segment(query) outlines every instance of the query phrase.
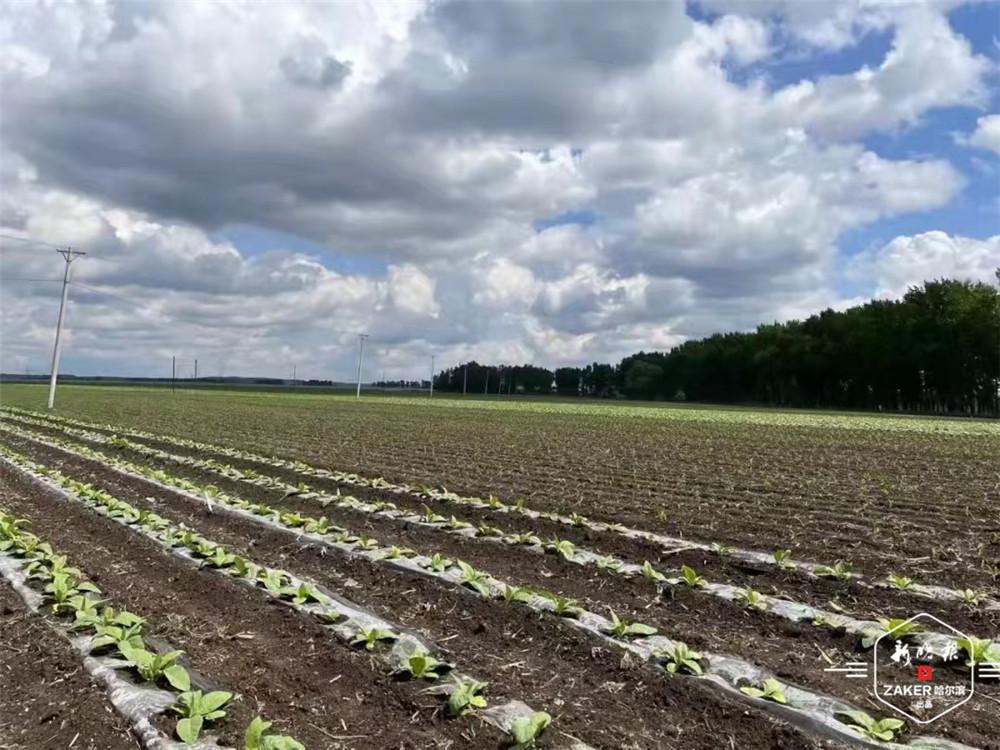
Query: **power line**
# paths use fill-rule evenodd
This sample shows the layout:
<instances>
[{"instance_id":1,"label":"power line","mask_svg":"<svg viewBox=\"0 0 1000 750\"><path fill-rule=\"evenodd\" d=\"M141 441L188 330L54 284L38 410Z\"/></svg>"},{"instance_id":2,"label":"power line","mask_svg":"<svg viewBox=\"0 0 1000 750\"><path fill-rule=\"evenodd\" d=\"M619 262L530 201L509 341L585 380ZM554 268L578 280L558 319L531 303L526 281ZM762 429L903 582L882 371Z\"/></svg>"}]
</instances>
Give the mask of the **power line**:
<instances>
[{"instance_id":1,"label":"power line","mask_svg":"<svg viewBox=\"0 0 1000 750\"><path fill-rule=\"evenodd\" d=\"M38 245L47 247L58 250L63 250L67 246L56 245L39 239L0 234L0 239L22 242L31 245Z\"/></svg>"}]
</instances>

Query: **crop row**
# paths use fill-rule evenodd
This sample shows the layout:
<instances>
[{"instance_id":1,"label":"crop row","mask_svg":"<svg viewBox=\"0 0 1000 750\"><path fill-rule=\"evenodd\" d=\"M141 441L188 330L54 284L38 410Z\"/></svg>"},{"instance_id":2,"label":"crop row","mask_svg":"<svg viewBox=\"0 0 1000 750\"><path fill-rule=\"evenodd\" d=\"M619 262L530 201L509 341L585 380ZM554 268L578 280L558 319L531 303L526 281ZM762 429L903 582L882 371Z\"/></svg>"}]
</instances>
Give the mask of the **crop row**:
<instances>
[{"instance_id":1,"label":"crop row","mask_svg":"<svg viewBox=\"0 0 1000 750\"><path fill-rule=\"evenodd\" d=\"M565 515L531 509L522 502L508 505L493 495L486 499L461 495L434 487L391 483L381 478L369 478L353 473L317 468L303 462L259 455L252 452L134 430L124 430L119 435L174 445L204 454L211 453L293 472L301 476L327 480L341 484L392 493L410 495L430 501L456 504L501 514L516 513L531 519L543 519L570 527L581 528L600 533L611 533L630 539L640 539L657 545L667 552L695 549L760 565L769 565L784 571L797 571L811 578L849 579L858 585L874 589L905 589L908 593L930 599L961 602L989 609L1000 609L1000 602L972 589L957 589L918 583L904 576L891 576L885 580L868 580L855 573L847 560L826 564L791 559L789 550L776 550L773 554L715 543L707 543L671 537L645 530L592 520L580 514ZM101 441L101 435L91 430L115 431L113 425L98 425L74 419L50 417L38 420L39 414L15 409L18 421L46 427L46 421L83 428L63 427L65 433L93 441ZM255 478L255 473L220 464L211 459L187 457L162 452L161 458L211 470L225 470L233 479ZM129 443L127 447L136 449L136 443Z\"/></svg>"},{"instance_id":2,"label":"crop row","mask_svg":"<svg viewBox=\"0 0 1000 750\"><path fill-rule=\"evenodd\" d=\"M482 539L486 543L503 544L525 552L558 554L565 560L581 566L594 566L609 574L626 577L643 576L659 586L681 586L796 622L804 621L819 626L842 630L869 644L899 623L888 617L877 621L860 620L842 613L825 610L803 603L763 594L751 588L742 588L723 583L710 582L689 566L683 566L673 575L667 575L647 561L638 565L612 555L599 555L566 539L552 538L544 542L537 533L504 534L501 530L484 524L479 526L426 511L423 515L408 513L390 502L367 503L348 495L322 495L303 485L289 485L274 477L256 472L248 473L214 461L175 455L117 437L108 438L98 434L71 431L75 435L101 445L125 448L147 457L203 469L232 480L261 485L316 502L323 507L331 506L364 514L370 514L447 533ZM201 486L158 470L52 437L43 438L21 430L11 430L15 434L104 463L116 470L156 482L168 489L182 489L208 502L222 502L265 516L278 511L229 496L214 486ZM956 641L952 637L930 633L914 636L933 653L942 653ZM322 520L289 513L275 516L291 519L293 527L317 528ZM830 569L829 576L845 578L849 575L841 564ZM351 532L341 529L338 533L345 536ZM973 606L979 602L970 598L969 605Z\"/></svg>"},{"instance_id":3,"label":"crop row","mask_svg":"<svg viewBox=\"0 0 1000 750\"><path fill-rule=\"evenodd\" d=\"M49 543L30 531L28 521L0 509L0 573L19 595L30 610L42 615L48 626L71 642L84 657L83 666L99 685L103 685L114 708L126 720L145 748L161 747L167 739L154 720L169 711L179 716L174 726L175 734L186 744L198 743L205 750L219 746L201 735L204 727L227 716L223 709L235 698L232 692L192 689L192 676L181 663L183 652L164 648L162 640L150 646L145 619L125 609L112 607L103 596L102 591L63 555L57 554ZM271 723L258 716L245 729L243 750L304 750L304 746L292 737L268 733Z\"/></svg>"},{"instance_id":4,"label":"crop row","mask_svg":"<svg viewBox=\"0 0 1000 750\"><path fill-rule=\"evenodd\" d=\"M606 641L661 665L669 671L696 671L727 682L730 690L738 689L760 701L773 701L780 696L777 706L799 710L811 715L814 722L821 705L826 711L825 718L829 723L838 711L843 718L856 709L827 697L783 685L770 676L744 662L717 655L697 654L684 645L655 635L655 630L640 623L625 622L614 616L610 619L580 609L572 602L501 582L492 576L461 562L444 559L441 555L421 556L411 550L382 547L373 539L355 535L350 530L327 525L326 519L305 517L295 513L284 513L260 503L253 503L170 476L164 472L145 468L143 476L175 492L180 490L199 502L210 502L255 521L284 527L311 542L325 544L343 551L352 550L388 564L425 569L426 574L468 587L486 598L503 599L568 618L567 622L601 637ZM114 468L122 472L129 464L98 455Z\"/></svg>"},{"instance_id":5,"label":"crop row","mask_svg":"<svg viewBox=\"0 0 1000 750\"><path fill-rule=\"evenodd\" d=\"M472 713L510 735L513 747L530 747L536 737L550 724L551 718L547 713L533 711L520 700L489 706L483 692L489 683L459 672L454 665L434 655L440 651L434 645L359 607L338 594L329 592L286 571L261 565L243 556L231 553L222 546L151 511L141 510L101 489L84 484L0 445L0 457L70 499L81 503L94 511L155 541L172 554L236 581L255 588L288 606L318 618L337 639L352 646L365 648L386 665L390 672L398 677L434 682L425 692L442 696L451 715L460 716ZM574 743L573 750L588 750L584 744Z\"/></svg>"}]
</instances>

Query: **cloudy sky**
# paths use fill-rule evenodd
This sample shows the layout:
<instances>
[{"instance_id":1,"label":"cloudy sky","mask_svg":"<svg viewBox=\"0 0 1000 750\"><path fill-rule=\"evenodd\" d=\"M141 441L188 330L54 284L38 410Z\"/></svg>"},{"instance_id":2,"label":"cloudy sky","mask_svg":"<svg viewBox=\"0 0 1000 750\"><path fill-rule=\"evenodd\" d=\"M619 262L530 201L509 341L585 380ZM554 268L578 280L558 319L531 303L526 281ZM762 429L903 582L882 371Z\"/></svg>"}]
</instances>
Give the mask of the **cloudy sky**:
<instances>
[{"instance_id":1,"label":"cloudy sky","mask_svg":"<svg viewBox=\"0 0 1000 750\"><path fill-rule=\"evenodd\" d=\"M945 275L989 280L1000 261L999 3L734 0L684 2L327 2L71 0L0 0L0 277L3 371L48 371L62 262L52 249L9 238L29 238L88 251L74 266L64 372L168 375L173 354L186 374L197 356L201 374L254 374L348 379L353 371L358 330L371 334L368 377L426 377L431 353L442 366L464 360L575 364L670 346L686 338L796 317L869 298L900 296L910 284Z\"/></svg>"}]
</instances>

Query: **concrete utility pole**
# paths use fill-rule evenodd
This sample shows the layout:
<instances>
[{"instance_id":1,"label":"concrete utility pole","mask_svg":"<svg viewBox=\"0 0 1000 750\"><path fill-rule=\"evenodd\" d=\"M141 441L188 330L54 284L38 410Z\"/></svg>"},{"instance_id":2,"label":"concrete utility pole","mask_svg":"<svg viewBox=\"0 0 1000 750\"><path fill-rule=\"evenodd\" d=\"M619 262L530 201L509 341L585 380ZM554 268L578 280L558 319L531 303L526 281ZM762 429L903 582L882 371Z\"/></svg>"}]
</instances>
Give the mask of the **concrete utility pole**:
<instances>
[{"instance_id":1,"label":"concrete utility pole","mask_svg":"<svg viewBox=\"0 0 1000 750\"><path fill-rule=\"evenodd\" d=\"M68 288L70 276L70 267L75 258L86 254L85 252L73 250L70 248L56 250L59 254L63 256L65 264L62 292L55 337L48 398L48 408L53 410L56 389L61 348L61 332L68 295Z\"/></svg>"},{"instance_id":2,"label":"concrete utility pole","mask_svg":"<svg viewBox=\"0 0 1000 750\"><path fill-rule=\"evenodd\" d=\"M175 392L176 368L176 356L172 356L172 366L171 387L172 393Z\"/></svg>"},{"instance_id":3,"label":"concrete utility pole","mask_svg":"<svg viewBox=\"0 0 1000 750\"><path fill-rule=\"evenodd\" d=\"M463 368L463 396L465 396L467 391L467 364Z\"/></svg>"},{"instance_id":4,"label":"concrete utility pole","mask_svg":"<svg viewBox=\"0 0 1000 750\"><path fill-rule=\"evenodd\" d=\"M197 357L194 361L194 379L197 380L198 376L198 362Z\"/></svg>"},{"instance_id":5,"label":"concrete utility pole","mask_svg":"<svg viewBox=\"0 0 1000 750\"><path fill-rule=\"evenodd\" d=\"M357 385L356 398L360 399L362 374L363 360L366 339L368 338L368 334L358 334L359 338L359 355L357 373Z\"/></svg>"},{"instance_id":6,"label":"concrete utility pole","mask_svg":"<svg viewBox=\"0 0 1000 750\"><path fill-rule=\"evenodd\" d=\"M434 390L434 377L435 369L434 365L435 357L432 353L431 358L431 374L429 395L432 399Z\"/></svg>"}]
</instances>

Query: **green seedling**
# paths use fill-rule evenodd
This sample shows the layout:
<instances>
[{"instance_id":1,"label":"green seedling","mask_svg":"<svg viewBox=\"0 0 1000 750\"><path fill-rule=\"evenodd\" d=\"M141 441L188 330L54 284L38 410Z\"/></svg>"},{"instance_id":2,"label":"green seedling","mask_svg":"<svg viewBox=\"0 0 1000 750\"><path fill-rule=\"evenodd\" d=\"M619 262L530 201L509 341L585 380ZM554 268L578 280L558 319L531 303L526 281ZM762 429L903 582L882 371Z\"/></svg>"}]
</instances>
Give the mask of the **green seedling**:
<instances>
[{"instance_id":1,"label":"green seedling","mask_svg":"<svg viewBox=\"0 0 1000 750\"><path fill-rule=\"evenodd\" d=\"M957 645L960 651L964 652L969 659L964 663L970 667L986 663L995 663L1000 664L1000 644L994 644L993 640L971 637L957 640Z\"/></svg>"},{"instance_id":2,"label":"green seedling","mask_svg":"<svg viewBox=\"0 0 1000 750\"><path fill-rule=\"evenodd\" d=\"M247 560L247 559L236 554L228 571L239 577L252 580L257 580L261 570L260 566Z\"/></svg>"},{"instance_id":3,"label":"green seedling","mask_svg":"<svg viewBox=\"0 0 1000 750\"><path fill-rule=\"evenodd\" d=\"M853 564L847 561L839 560L832 566L820 566L815 569L815 575L826 578L831 578L842 581L850 578L852 573Z\"/></svg>"},{"instance_id":4,"label":"green seedling","mask_svg":"<svg viewBox=\"0 0 1000 750\"><path fill-rule=\"evenodd\" d=\"M572 560L575 553L575 546L570 540L562 540L557 537L554 537L545 544L546 551L553 552L560 555L567 560Z\"/></svg>"},{"instance_id":5,"label":"green seedling","mask_svg":"<svg viewBox=\"0 0 1000 750\"><path fill-rule=\"evenodd\" d=\"M609 610L611 619L611 624L604 630L618 640L625 640L631 638L645 637L653 635L657 633L657 629L650 626L639 623L631 623L621 620L613 610Z\"/></svg>"},{"instance_id":6,"label":"green seedling","mask_svg":"<svg viewBox=\"0 0 1000 750\"><path fill-rule=\"evenodd\" d=\"M972 589L965 589L959 592L963 603L969 606L978 606L983 595Z\"/></svg>"},{"instance_id":7,"label":"green seedling","mask_svg":"<svg viewBox=\"0 0 1000 750\"><path fill-rule=\"evenodd\" d=\"M853 710L851 711L839 711L835 714L838 719L847 724L863 735L886 742L891 742L901 733L906 723L901 720L893 718L876 719L862 711Z\"/></svg>"},{"instance_id":8,"label":"green seedling","mask_svg":"<svg viewBox=\"0 0 1000 750\"><path fill-rule=\"evenodd\" d=\"M425 504L423 507L423 515L425 523L436 524L448 523L448 519L442 515L438 514Z\"/></svg>"},{"instance_id":9,"label":"green seedling","mask_svg":"<svg viewBox=\"0 0 1000 750\"><path fill-rule=\"evenodd\" d=\"M334 528L333 524L325 516L318 519L310 519L306 521L303 527L306 532L323 535L330 534Z\"/></svg>"},{"instance_id":10,"label":"green seedling","mask_svg":"<svg viewBox=\"0 0 1000 750\"><path fill-rule=\"evenodd\" d=\"M449 697L448 706L450 715L457 717L478 709L483 709L487 707L487 700L482 694L489 684L472 679L465 680L456 678L453 690Z\"/></svg>"},{"instance_id":11,"label":"green seedling","mask_svg":"<svg viewBox=\"0 0 1000 750\"><path fill-rule=\"evenodd\" d=\"M75 577L67 573L60 573L54 575L50 581L43 589L44 593L54 602L52 606L53 612L59 613L65 611L73 611L69 604L72 598L87 592L100 595L100 590L93 584L86 581L78 582Z\"/></svg>"},{"instance_id":12,"label":"green seedling","mask_svg":"<svg viewBox=\"0 0 1000 750\"><path fill-rule=\"evenodd\" d=\"M335 543L353 545L358 541L358 537L348 531L344 530L335 534L334 539Z\"/></svg>"},{"instance_id":13,"label":"green seedling","mask_svg":"<svg viewBox=\"0 0 1000 750\"><path fill-rule=\"evenodd\" d=\"M374 627L369 629L363 628L359 629L352 641L352 645L364 645L365 649L373 652L379 641L394 641L398 639L398 635L390 630Z\"/></svg>"},{"instance_id":14,"label":"green seedling","mask_svg":"<svg viewBox=\"0 0 1000 750\"><path fill-rule=\"evenodd\" d=\"M661 661L669 674L687 673L699 675L703 674L702 662L703 658L701 654L691 649L685 643L677 641L671 646L666 647L655 652L655 656Z\"/></svg>"},{"instance_id":15,"label":"green seedling","mask_svg":"<svg viewBox=\"0 0 1000 750\"><path fill-rule=\"evenodd\" d=\"M397 672L412 675L415 679L436 680L444 673L452 669L454 665L437 659L425 651L421 651L411 655L404 666Z\"/></svg>"},{"instance_id":16,"label":"green seedling","mask_svg":"<svg viewBox=\"0 0 1000 750\"><path fill-rule=\"evenodd\" d=\"M651 563L648 560L643 563L641 574L648 579L657 582L663 582L666 578L663 574L654 569Z\"/></svg>"},{"instance_id":17,"label":"green seedling","mask_svg":"<svg viewBox=\"0 0 1000 750\"><path fill-rule=\"evenodd\" d=\"M532 600L534 593L530 588L505 585L503 595L506 602L528 602Z\"/></svg>"},{"instance_id":18,"label":"green seedling","mask_svg":"<svg viewBox=\"0 0 1000 750\"><path fill-rule=\"evenodd\" d=\"M226 712L221 710L233 697L232 693L224 691L214 691L204 694L199 690L183 692L178 699L178 704L172 707L174 711L184 717L177 722L176 731L178 736L186 743L191 744L197 741L201 733L204 723L216 720L225 716Z\"/></svg>"},{"instance_id":19,"label":"green seedling","mask_svg":"<svg viewBox=\"0 0 1000 750\"><path fill-rule=\"evenodd\" d=\"M452 566L453 562L451 559L443 557L440 553L435 553L435 554L424 563L423 562L423 567L428 568L439 573L443 572Z\"/></svg>"},{"instance_id":20,"label":"green seedling","mask_svg":"<svg viewBox=\"0 0 1000 750\"><path fill-rule=\"evenodd\" d=\"M533 712L531 716L519 717L512 722L510 732L512 741L511 750L527 750L536 746L536 741L552 722L552 718L547 712Z\"/></svg>"},{"instance_id":21,"label":"green seedling","mask_svg":"<svg viewBox=\"0 0 1000 750\"><path fill-rule=\"evenodd\" d=\"M270 592L280 594L286 589L291 576L286 572L278 569L263 568L259 572L258 579L263 586Z\"/></svg>"},{"instance_id":22,"label":"green seedling","mask_svg":"<svg viewBox=\"0 0 1000 750\"><path fill-rule=\"evenodd\" d=\"M190 679L186 670L176 662L183 652L175 651L161 654L121 641L118 645L118 652L136 668L141 677L145 680L154 682L160 679L164 679L177 690L186 691L190 689Z\"/></svg>"},{"instance_id":23,"label":"green seedling","mask_svg":"<svg viewBox=\"0 0 1000 750\"><path fill-rule=\"evenodd\" d=\"M357 541L357 545L360 549L369 551L379 548L379 541L363 533Z\"/></svg>"},{"instance_id":24,"label":"green seedling","mask_svg":"<svg viewBox=\"0 0 1000 750\"><path fill-rule=\"evenodd\" d=\"M862 638L862 646L869 649L881 636L888 636L891 640L896 641L902 640L909 636L922 632L925 629L917 623L910 622L901 618L878 619L880 630L872 632Z\"/></svg>"},{"instance_id":25,"label":"green seedling","mask_svg":"<svg viewBox=\"0 0 1000 750\"><path fill-rule=\"evenodd\" d=\"M561 596L557 594L549 592L537 592L542 596L549 600L553 603L554 611L558 616L576 619L581 614L582 610L578 605L577 600Z\"/></svg>"},{"instance_id":26,"label":"green seedling","mask_svg":"<svg viewBox=\"0 0 1000 750\"><path fill-rule=\"evenodd\" d=\"M455 516L451 516L449 520L446 525L449 529L455 530L459 530L463 529L472 528L473 524L456 518Z\"/></svg>"},{"instance_id":27,"label":"green seedling","mask_svg":"<svg viewBox=\"0 0 1000 750\"><path fill-rule=\"evenodd\" d=\"M887 577L888 582L895 587L901 590L909 590L914 587L915 583L911 578L890 573Z\"/></svg>"},{"instance_id":28,"label":"green seedling","mask_svg":"<svg viewBox=\"0 0 1000 750\"><path fill-rule=\"evenodd\" d=\"M792 551L789 549L778 549L773 554L773 558L776 565L780 568L786 568L791 567L791 559Z\"/></svg>"},{"instance_id":29,"label":"green seedling","mask_svg":"<svg viewBox=\"0 0 1000 750\"><path fill-rule=\"evenodd\" d=\"M462 571L462 575L460 583L474 590L482 596L487 597L491 596L491 591L487 582L488 578L487 574L474 568L460 559L457 564Z\"/></svg>"},{"instance_id":30,"label":"green seedling","mask_svg":"<svg viewBox=\"0 0 1000 750\"><path fill-rule=\"evenodd\" d=\"M258 716L252 720L245 733L243 750L305 750L305 746L290 736L265 734L273 723L265 720Z\"/></svg>"},{"instance_id":31,"label":"green seedling","mask_svg":"<svg viewBox=\"0 0 1000 750\"><path fill-rule=\"evenodd\" d=\"M738 600L743 602L746 607L757 609L763 609L767 606L764 596L759 592L750 588L738 592L736 596Z\"/></svg>"},{"instance_id":32,"label":"green seedling","mask_svg":"<svg viewBox=\"0 0 1000 750\"><path fill-rule=\"evenodd\" d=\"M569 515L570 521L574 527L581 528L587 526L589 520L584 516L574 512Z\"/></svg>"},{"instance_id":33,"label":"green seedling","mask_svg":"<svg viewBox=\"0 0 1000 750\"><path fill-rule=\"evenodd\" d=\"M782 704L786 704L787 700L784 691L784 686L777 680L773 678L766 678L760 687L752 686L740 687L741 692L749 696L763 699Z\"/></svg>"},{"instance_id":34,"label":"green seedling","mask_svg":"<svg viewBox=\"0 0 1000 750\"><path fill-rule=\"evenodd\" d=\"M502 529L484 523L477 527L477 535L490 538L495 538L502 537L504 533Z\"/></svg>"},{"instance_id":35,"label":"green seedling","mask_svg":"<svg viewBox=\"0 0 1000 750\"><path fill-rule=\"evenodd\" d=\"M388 560L410 557L415 554L414 550L404 547L400 547L393 545L386 553L383 559Z\"/></svg>"},{"instance_id":36,"label":"green seedling","mask_svg":"<svg viewBox=\"0 0 1000 750\"><path fill-rule=\"evenodd\" d=\"M222 547L216 547L213 553L203 561L203 565L209 567L213 567L221 569L231 567L237 558L234 554L226 552Z\"/></svg>"},{"instance_id":37,"label":"green seedling","mask_svg":"<svg viewBox=\"0 0 1000 750\"><path fill-rule=\"evenodd\" d=\"M683 581L689 588L697 588L705 586L705 579L697 573L694 569L686 565L682 565L681 571L682 570Z\"/></svg>"},{"instance_id":38,"label":"green seedling","mask_svg":"<svg viewBox=\"0 0 1000 750\"><path fill-rule=\"evenodd\" d=\"M530 532L523 532L525 533L516 534L513 538L517 544L524 545L534 545L542 543L539 537Z\"/></svg>"},{"instance_id":39,"label":"green seedling","mask_svg":"<svg viewBox=\"0 0 1000 750\"><path fill-rule=\"evenodd\" d=\"M487 499L487 504L491 509L495 510L499 510L503 508L503 504L501 500L497 496L493 495L489 495Z\"/></svg>"},{"instance_id":40,"label":"green seedling","mask_svg":"<svg viewBox=\"0 0 1000 750\"><path fill-rule=\"evenodd\" d=\"M295 528L304 526L308 519L297 512L287 512L279 514L279 519L281 523L287 526Z\"/></svg>"},{"instance_id":41,"label":"green seedling","mask_svg":"<svg viewBox=\"0 0 1000 750\"><path fill-rule=\"evenodd\" d=\"M729 556L735 551L733 547L728 546L718 543L711 543L710 549L712 552L721 556Z\"/></svg>"},{"instance_id":42,"label":"green seedling","mask_svg":"<svg viewBox=\"0 0 1000 750\"><path fill-rule=\"evenodd\" d=\"M302 583L296 588L289 587L283 590L282 594L290 597L293 604L298 605L302 605L311 602L316 602L322 604L329 604L330 598L318 591L314 586L306 583Z\"/></svg>"},{"instance_id":43,"label":"green seedling","mask_svg":"<svg viewBox=\"0 0 1000 750\"><path fill-rule=\"evenodd\" d=\"M605 556L597 559L597 567L602 570L613 572L617 572L621 570L623 563L622 561L612 556Z\"/></svg>"}]
</instances>

